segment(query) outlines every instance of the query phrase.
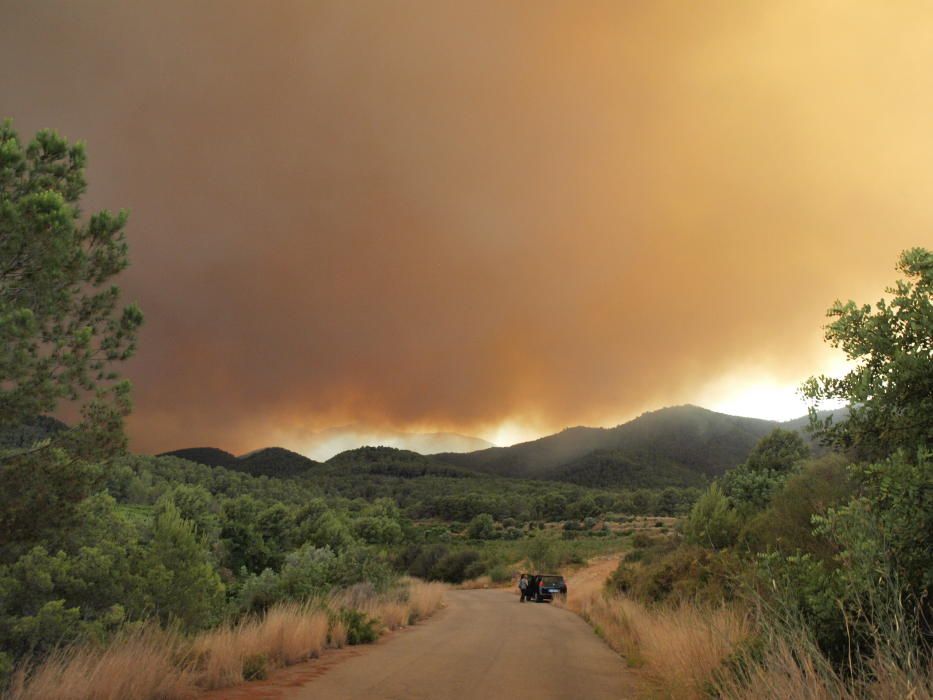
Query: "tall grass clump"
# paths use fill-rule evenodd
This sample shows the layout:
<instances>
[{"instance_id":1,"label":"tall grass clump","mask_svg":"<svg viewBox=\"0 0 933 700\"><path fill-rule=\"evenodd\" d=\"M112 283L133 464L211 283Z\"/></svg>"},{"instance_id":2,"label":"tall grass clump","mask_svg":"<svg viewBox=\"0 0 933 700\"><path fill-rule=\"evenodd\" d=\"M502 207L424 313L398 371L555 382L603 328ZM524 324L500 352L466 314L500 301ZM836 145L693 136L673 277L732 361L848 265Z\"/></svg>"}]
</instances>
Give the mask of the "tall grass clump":
<instances>
[{"instance_id":1,"label":"tall grass clump","mask_svg":"<svg viewBox=\"0 0 933 700\"><path fill-rule=\"evenodd\" d=\"M40 663L24 663L14 674L5 700L48 700L52 698L72 700L122 700L126 698L177 700L191 697L197 689L197 676L187 658L187 641L177 633L163 630L154 625L131 628L119 634L109 645L102 647L88 645L66 647L54 651Z\"/></svg>"},{"instance_id":2,"label":"tall grass clump","mask_svg":"<svg viewBox=\"0 0 933 700\"><path fill-rule=\"evenodd\" d=\"M410 580L382 594L366 583L332 594L324 599L279 603L264 611L189 637L151 625L128 628L105 646L81 645L60 648L40 661L23 663L14 673L5 700L46 700L56 698L71 700L179 700L193 696L200 690L219 689L266 677L272 670L318 657L328 648L340 648L344 645L374 641L382 631L401 628L429 617L443 605L444 585Z\"/></svg>"},{"instance_id":3,"label":"tall grass clump","mask_svg":"<svg viewBox=\"0 0 933 700\"><path fill-rule=\"evenodd\" d=\"M836 599L847 635L847 641L840 659L816 637L813 626L803 613L795 591L779 589L770 597L753 594L757 632L753 645L738 651L714 677L711 687L723 698L840 698L858 700L882 700L888 698L910 698L914 700L930 700L933 696L933 655L921 629L921 619L911 605L905 603L905 593L894 571L879 563L873 576L861 580L858 590L848 589Z\"/></svg>"},{"instance_id":4,"label":"tall grass clump","mask_svg":"<svg viewBox=\"0 0 933 700\"><path fill-rule=\"evenodd\" d=\"M735 648L747 639L751 631L750 619L734 606L710 606L680 603L675 606L648 606L624 595L603 591L589 591L580 595L574 594L564 605L582 616L606 642L612 648L626 658L628 665L639 670L640 677L653 693L660 693L666 698L707 698L708 680Z\"/></svg>"}]
</instances>

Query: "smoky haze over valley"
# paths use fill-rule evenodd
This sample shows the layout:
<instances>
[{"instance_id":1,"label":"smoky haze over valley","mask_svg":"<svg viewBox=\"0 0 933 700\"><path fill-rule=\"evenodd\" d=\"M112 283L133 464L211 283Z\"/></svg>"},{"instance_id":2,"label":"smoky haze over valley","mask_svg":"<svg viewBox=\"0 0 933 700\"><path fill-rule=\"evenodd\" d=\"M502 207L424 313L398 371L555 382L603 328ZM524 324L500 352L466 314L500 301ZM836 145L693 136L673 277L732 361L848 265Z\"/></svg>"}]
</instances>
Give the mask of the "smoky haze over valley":
<instances>
[{"instance_id":1,"label":"smoky haze over valley","mask_svg":"<svg viewBox=\"0 0 933 700\"><path fill-rule=\"evenodd\" d=\"M830 358L819 333L825 310L836 296L870 301L891 278L898 251L930 240L933 218L929 164L933 158L933 24L908 4L815 6L710 2L701 16L684 3L546 2L503 7L501 3L326 3L4 3L0 37L0 71L0 117L12 117L22 137L46 126L88 143L90 188L85 209L128 207L131 267L120 280L127 299L138 299L147 317L137 357L124 369L136 387L129 429L134 449L154 452L201 443L241 453L268 444L296 445L310 434L352 422L373 434L454 432L488 438L502 423L519 422L544 433L572 424L611 425L658 406L692 402L715 377L759 370L787 384L823 370Z\"/></svg>"}]
</instances>

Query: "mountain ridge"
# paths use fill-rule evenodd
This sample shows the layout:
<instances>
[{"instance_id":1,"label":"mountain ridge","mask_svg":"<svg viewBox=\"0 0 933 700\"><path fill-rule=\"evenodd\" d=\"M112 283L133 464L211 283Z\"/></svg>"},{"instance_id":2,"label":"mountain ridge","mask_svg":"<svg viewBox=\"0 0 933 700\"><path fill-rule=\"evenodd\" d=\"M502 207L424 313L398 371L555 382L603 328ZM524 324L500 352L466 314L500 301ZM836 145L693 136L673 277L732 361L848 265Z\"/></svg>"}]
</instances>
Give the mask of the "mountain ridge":
<instances>
[{"instance_id":1,"label":"mountain ridge","mask_svg":"<svg viewBox=\"0 0 933 700\"><path fill-rule=\"evenodd\" d=\"M784 422L726 414L687 404L647 411L631 421L609 428L572 427L545 437L507 447L494 448L472 453L444 453L433 456L449 463L479 472L511 477L549 479L599 487L643 487L661 488L669 485L700 486L744 461L758 441L776 428L797 430L810 442L804 428L810 423L806 416ZM845 409L820 412L844 417Z\"/></svg>"},{"instance_id":2,"label":"mountain ridge","mask_svg":"<svg viewBox=\"0 0 933 700\"><path fill-rule=\"evenodd\" d=\"M392 446L361 446L341 452L322 462L281 447L268 447L238 456L217 448L189 448L163 453L211 466L221 466L252 474L286 478L303 476L321 468L354 470L360 474L379 473L413 476L445 473L452 476L480 475L551 480L607 488L663 488L667 486L701 486L744 461L758 441L777 427L801 431L807 423L806 416L784 422L730 415L688 404L649 411L628 422L609 428L571 426L551 435L506 447L493 447L470 452L446 452L425 454Z\"/></svg>"}]
</instances>

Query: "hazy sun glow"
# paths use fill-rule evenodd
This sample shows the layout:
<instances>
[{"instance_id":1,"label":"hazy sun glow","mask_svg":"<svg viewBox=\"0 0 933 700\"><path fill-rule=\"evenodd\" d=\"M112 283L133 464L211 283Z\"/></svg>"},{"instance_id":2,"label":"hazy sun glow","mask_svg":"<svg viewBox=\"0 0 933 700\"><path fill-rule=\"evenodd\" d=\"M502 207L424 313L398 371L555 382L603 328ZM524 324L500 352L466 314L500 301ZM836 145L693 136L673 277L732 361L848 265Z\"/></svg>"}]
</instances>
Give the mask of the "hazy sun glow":
<instances>
[{"instance_id":1,"label":"hazy sun glow","mask_svg":"<svg viewBox=\"0 0 933 700\"><path fill-rule=\"evenodd\" d=\"M535 439L542 436L546 432L523 423L511 420L503 423L486 432L480 433L480 437L487 440L497 446L508 446Z\"/></svg>"},{"instance_id":2,"label":"hazy sun glow","mask_svg":"<svg viewBox=\"0 0 933 700\"><path fill-rule=\"evenodd\" d=\"M800 393L800 386L807 377L801 377L799 381L793 382L782 381L769 374L751 371L724 375L706 385L699 393L697 404L718 412L734 415L782 421L794 419L806 415L808 406ZM850 369L851 365L837 356L818 372L832 376L840 376ZM837 405L822 405L821 409L837 408Z\"/></svg>"}]
</instances>

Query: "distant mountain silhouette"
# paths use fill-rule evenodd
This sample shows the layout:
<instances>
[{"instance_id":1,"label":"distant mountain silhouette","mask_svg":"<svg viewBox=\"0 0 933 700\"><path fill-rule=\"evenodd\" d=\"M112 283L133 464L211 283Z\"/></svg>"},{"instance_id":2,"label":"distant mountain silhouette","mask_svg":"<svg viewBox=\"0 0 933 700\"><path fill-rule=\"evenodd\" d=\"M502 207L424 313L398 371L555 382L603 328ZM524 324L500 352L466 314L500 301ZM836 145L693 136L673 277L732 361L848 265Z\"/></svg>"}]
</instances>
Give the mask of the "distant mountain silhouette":
<instances>
[{"instance_id":1,"label":"distant mountain silhouette","mask_svg":"<svg viewBox=\"0 0 933 700\"><path fill-rule=\"evenodd\" d=\"M602 488L663 488L669 486L700 486L744 461L758 441L777 427L804 432L809 424L808 416L784 422L733 416L690 405L655 410L614 428L573 427L543 438L507 447L494 447L471 452L446 452L429 455L388 446L360 447L341 452L322 463L281 447L264 448L238 457L223 450L210 447L190 448L163 453L210 466L219 466L256 475L286 478L314 473L323 476L351 473L414 478L422 476L473 477L484 475L555 480ZM845 419L847 409L820 413L821 417L831 413L837 421ZM335 429L343 435L347 429Z\"/></svg>"},{"instance_id":2,"label":"distant mountain silhouette","mask_svg":"<svg viewBox=\"0 0 933 700\"><path fill-rule=\"evenodd\" d=\"M163 453L158 456L171 456L176 457L207 466L217 466L235 469L237 468L237 457L233 454L217 448L209 447L194 447L181 449Z\"/></svg>"},{"instance_id":3,"label":"distant mountain silhouette","mask_svg":"<svg viewBox=\"0 0 933 700\"><path fill-rule=\"evenodd\" d=\"M783 424L774 421L732 416L689 405L651 411L630 422L609 429L576 427L537 440L503 448L495 448L464 454L438 454L438 459L469 469L506 476L555 479L595 486L655 486L699 484L741 463L761 438Z\"/></svg>"},{"instance_id":4,"label":"distant mountain silhouette","mask_svg":"<svg viewBox=\"0 0 933 700\"><path fill-rule=\"evenodd\" d=\"M368 445L376 445L412 451L422 454L430 454L444 452L469 452L492 447L492 443L475 437L446 432L426 433L409 433L398 431L368 428L361 425L351 424L315 432L302 439L302 443L307 446L302 450L311 457L322 461L344 452Z\"/></svg>"},{"instance_id":5,"label":"distant mountain silhouette","mask_svg":"<svg viewBox=\"0 0 933 700\"><path fill-rule=\"evenodd\" d=\"M301 454L279 447L269 447L249 453L238 458L241 470L256 475L263 475L284 478L300 475L321 464Z\"/></svg>"},{"instance_id":6,"label":"distant mountain silhouette","mask_svg":"<svg viewBox=\"0 0 933 700\"><path fill-rule=\"evenodd\" d=\"M301 475L320 464L304 456L281 447L263 448L238 457L221 449L210 447L198 447L181 449L163 453L159 456L172 456L208 466L217 466L248 473L257 476L267 476L281 478L287 478Z\"/></svg>"},{"instance_id":7,"label":"distant mountain silhouette","mask_svg":"<svg viewBox=\"0 0 933 700\"><path fill-rule=\"evenodd\" d=\"M349 470L362 474L375 474L408 478L424 476L438 476L467 478L479 476L475 472L449 464L431 456L426 456L416 452L388 447L372 447L368 446L343 452L333 457L325 463L326 467L336 468L342 472Z\"/></svg>"}]
</instances>

